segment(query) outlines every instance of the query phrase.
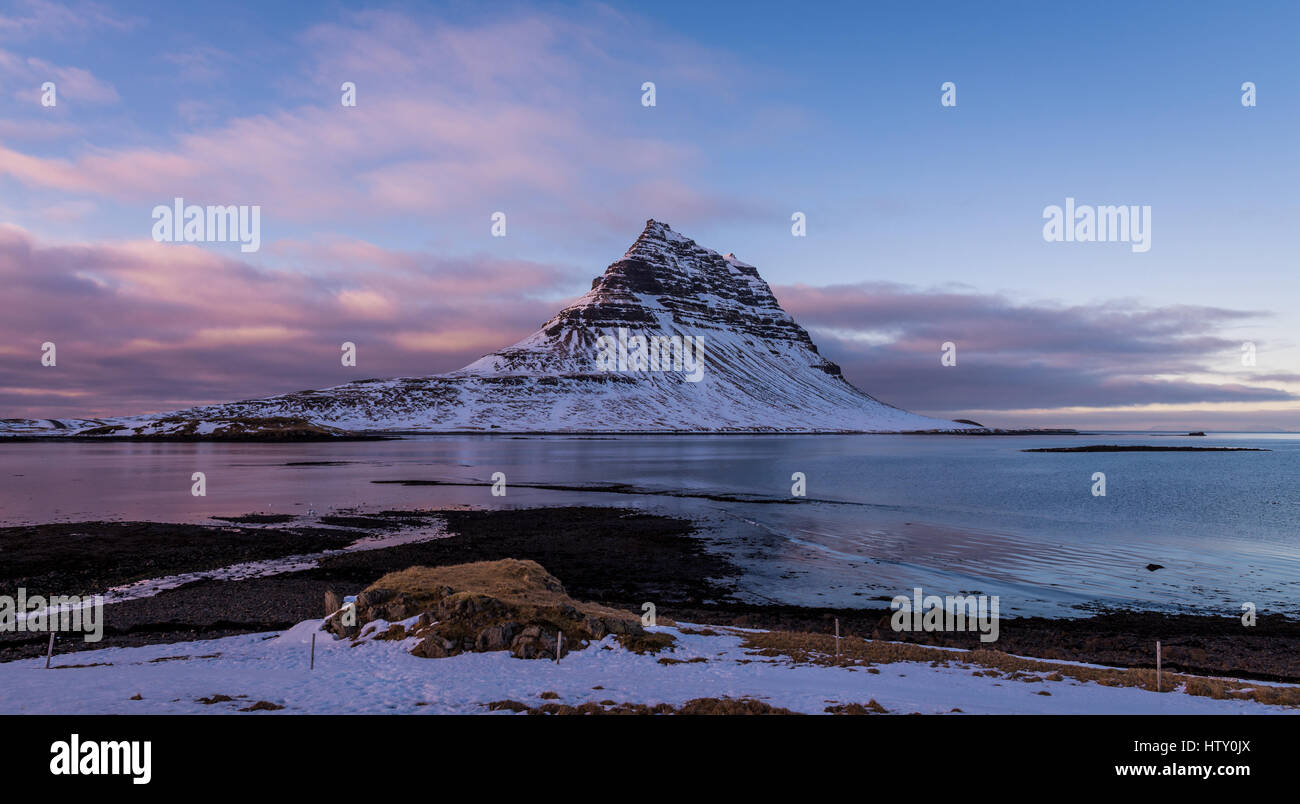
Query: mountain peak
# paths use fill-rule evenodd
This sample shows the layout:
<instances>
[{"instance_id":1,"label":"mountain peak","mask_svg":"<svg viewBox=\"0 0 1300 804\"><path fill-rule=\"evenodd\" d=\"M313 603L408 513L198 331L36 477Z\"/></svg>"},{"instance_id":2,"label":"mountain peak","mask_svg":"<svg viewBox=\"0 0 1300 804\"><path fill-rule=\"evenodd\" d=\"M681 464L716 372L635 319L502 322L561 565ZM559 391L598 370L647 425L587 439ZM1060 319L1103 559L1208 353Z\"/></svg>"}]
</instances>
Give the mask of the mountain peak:
<instances>
[{"instance_id":1,"label":"mountain peak","mask_svg":"<svg viewBox=\"0 0 1300 804\"><path fill-rule=\"evenodd\" d=\"M275 427L292 420L316 427L364 431L488 432L789 432L943 430L970 429L971 425L930 419L882 403L845 381L838 366L821 356L807 332L783 309L754 266L700 245L653 218L626 253L593 281L592 288L530 336L449 374L354 382L332 388L127 419L97 420L94 434L221 434L222 428ZM657 350L649 368L626 363L626 353L638 341ZM619 369L611 369L607 360L611 342L619 345ZM676 357L693 348L692 370L676 364ZM660 364L657 351L675 345L674 361Z\"/></svg>"},{"instance_id":2,"label":"mountain peak","mask_svg":"<svg viewBox=\"0 0 1300 804\"><path fill-rule=\"evenodd\" d=\"M590 291L554 317L541 329L546 335L581 344L613 327L648 328L685 335L707 331L722 331L756 338L797 342L817 353L807 333L783 310L755 267L702 246L664 223L651 218L630 248L593 281ZM839 374L837 366L827 373Z\"/></svg>"},{"instance_id":3,"label":"mountain peak","mask_svg":"<svg viewBox=\"0 0 1300 804\"><path fill-rule=\"evenodd\" d=\"M721 270L729 274L739 273L758 281L763 286L760 292L770 294L754 266L736 259L733 252L723 256L673 229L669 224L649 218L642 232L623 255L623 261L614 263L607 271L623 271L619 263L631 260L662 267L672 272L681 272ZM593 284L593 289L602 281L598 278Z\"/></svg>"},{"instance_id":4,"label":"mountain peak","mask_svg":"<svg viewBox=\"0 0 1300 804\"><path fill-rule=\"evenodd\" d=\"M669 224L652 219L648 219L642 232L624 254L625 258L640 254L652 257L668 248L684 246L691 247L697 247L694 241L673 230Z\"/></svg>"}]
</instances>

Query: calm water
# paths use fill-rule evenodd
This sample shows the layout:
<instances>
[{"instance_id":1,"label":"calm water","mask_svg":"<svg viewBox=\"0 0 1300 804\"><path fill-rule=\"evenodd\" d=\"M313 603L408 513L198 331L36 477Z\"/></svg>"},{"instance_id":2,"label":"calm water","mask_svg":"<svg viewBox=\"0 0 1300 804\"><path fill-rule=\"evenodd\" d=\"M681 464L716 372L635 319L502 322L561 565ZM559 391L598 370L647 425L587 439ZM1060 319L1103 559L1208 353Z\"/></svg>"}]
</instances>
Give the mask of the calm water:
<instances>
[{"instance_id":1,"label":"calm water","mask_svg":"<svg viewBox=\"0 0 1300 804\"><path fill-rule=\"evenodd\" d=\"M122 518L198 522L213 516L257 511L301 514L347 508L588 504L630 506L698 519L708 545L727 552L747 570L740 588L754 599L818 605L860 605L922 586L927 593L979 592L1000 595L1003 613L1078 615L1094 604L1234 614L1248 600L1264 611L1300 612L1300 435L1212 434L1204 439L1139 433L1082 436L982 437L896 436L419 437L400 441L296 444L0 443L0 524ZM737 493L789 500L792 472L806 474L808 502L790 505L519 488L520 483L579 484L618 482L649 490ZM1025 448L1091 443L1264 447L1263 453L1023 453ZM410 487L372 484L379 479L429 479L480 482L476 487ZM489 495L490 475L500 470L511 485L505 499ZM207 497L190 496L191 472L207 473ZM1092 496L1092 473L1106 473L1107 496ZM312 461L345 462L337 465L287 466ZM1166 567L1149 573L1147 563Z\"/></svg>"}]
</instances>

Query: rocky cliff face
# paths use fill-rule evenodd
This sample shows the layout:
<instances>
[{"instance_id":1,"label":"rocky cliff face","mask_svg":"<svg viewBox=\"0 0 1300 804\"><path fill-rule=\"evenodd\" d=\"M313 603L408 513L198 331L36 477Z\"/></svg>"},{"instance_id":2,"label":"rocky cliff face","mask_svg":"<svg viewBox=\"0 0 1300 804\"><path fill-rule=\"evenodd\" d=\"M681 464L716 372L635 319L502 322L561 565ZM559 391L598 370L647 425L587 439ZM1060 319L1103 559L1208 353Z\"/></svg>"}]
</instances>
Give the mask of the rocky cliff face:
<instances>
[{"instance_id":1,"label":"rocky cliff face","mask_svg":"<svg viewBox=\"0 0 1300 804\"><path fill-rule=\"evenodd\" d=\"M321 390L198 408L167 414L102 421L102 425L64 428L62 434L234 436L257 430L261 421L290 422L308 430L470 432L872 432L972 429L970 425L915 415L880 402L845 381L838 366L822 357L806 331L783 310L755 267L701 246L653 219L626 253L593 282L591 290L525 339L447 375L363 381Z\"/></svg>"}]
</instances>

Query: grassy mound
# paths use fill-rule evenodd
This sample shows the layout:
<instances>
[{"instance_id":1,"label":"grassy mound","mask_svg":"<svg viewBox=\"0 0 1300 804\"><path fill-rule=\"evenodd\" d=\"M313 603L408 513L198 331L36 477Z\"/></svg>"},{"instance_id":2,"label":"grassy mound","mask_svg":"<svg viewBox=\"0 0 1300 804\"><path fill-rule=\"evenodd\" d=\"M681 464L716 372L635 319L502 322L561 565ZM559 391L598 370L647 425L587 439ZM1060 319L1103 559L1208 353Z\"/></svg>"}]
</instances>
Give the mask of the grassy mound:
<instances>
[{"instance_id":1,"label":"grassy mound","mask_svg":"<svg viewBox=\"0 0 1300 804\"><path fill-rule=\"evenodd\" d=\"M345 609L329 618L325 629L340 637L359 638L368 623L380 620L395 624L419 617L412 626L392 625L382 632L383 639L419 638L412 654L429 658L439 658L464 652L508 650L518 658L556 658L612 633L631 648L657 650L672 646L671 636L646 633L636 615L597 604L576 601L567 594L559 580L534 561L507 559L437 567L413 567L383 576L359 595L352 621Z\"/></svg>"}]
</instances>

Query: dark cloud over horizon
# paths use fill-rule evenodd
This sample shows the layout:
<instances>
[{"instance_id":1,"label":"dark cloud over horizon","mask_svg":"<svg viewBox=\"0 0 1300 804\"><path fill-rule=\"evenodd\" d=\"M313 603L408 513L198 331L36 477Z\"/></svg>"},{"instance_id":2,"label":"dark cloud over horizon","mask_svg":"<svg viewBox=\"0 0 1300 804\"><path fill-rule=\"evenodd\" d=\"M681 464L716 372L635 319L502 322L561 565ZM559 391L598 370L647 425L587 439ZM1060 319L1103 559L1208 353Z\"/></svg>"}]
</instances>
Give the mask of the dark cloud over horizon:
<instances>
[{"instance_id":1,"label":"dark cloud over horizon","mask_svg":"<svg viewBox=\"0 0 1300 804\"><path fill-rule=\"evenodd\" d=\"M941 412L1046 408L1277 402L1300 400L1294 393L1261 383L1300 383L1300 374L1236 367L1227 375L1222 367L1238 362L1243 338L1227 336L1228 329L1250 325L1269 313L1187 305L1147 306L1128 300L1069 306L1015 302L1000 295L944 290L924 291L889 282L820 287L793 285L774 289L785 308L809 330L825 355L840 363L850 381L883 400L913 410ZM956 343L957 365L945 367L940 364L941 344ZM1216 382L1193 379L1193 375L1216 374Z\"/></svg>"}]
</instances>

